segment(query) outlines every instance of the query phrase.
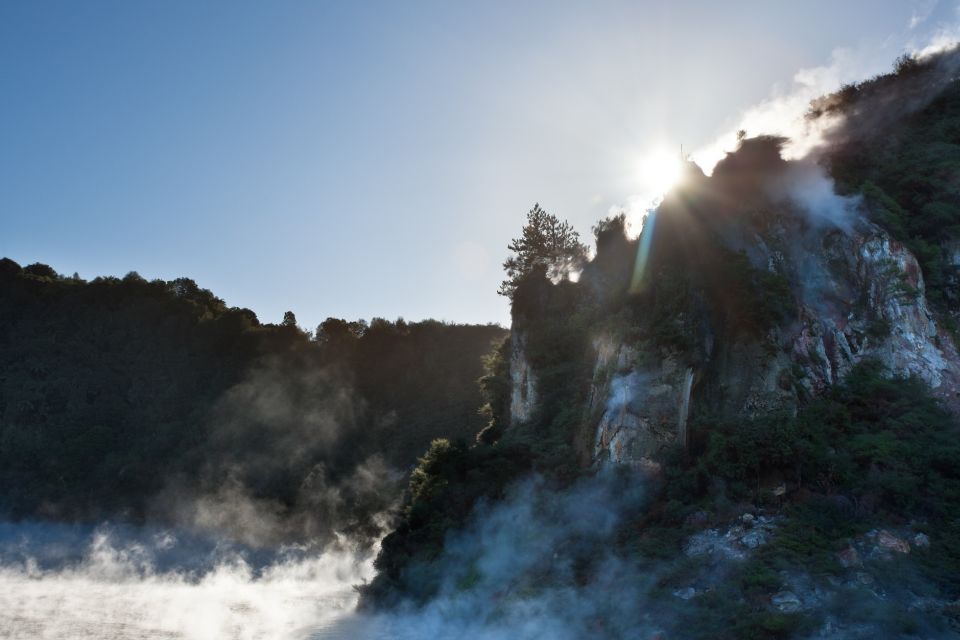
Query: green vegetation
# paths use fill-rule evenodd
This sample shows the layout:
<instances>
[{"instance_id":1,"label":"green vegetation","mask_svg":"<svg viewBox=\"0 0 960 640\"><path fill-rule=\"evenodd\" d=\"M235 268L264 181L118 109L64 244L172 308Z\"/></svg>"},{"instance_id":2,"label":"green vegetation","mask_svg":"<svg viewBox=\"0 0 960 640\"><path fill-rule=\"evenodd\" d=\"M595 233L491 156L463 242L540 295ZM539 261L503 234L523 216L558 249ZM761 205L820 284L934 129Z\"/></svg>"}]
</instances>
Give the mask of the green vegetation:
<instances>
[{"instance_id":1,"label":"green vegetation","mask_svg":"<svg viewBox=\"0 0 960 640\"><path fill-rule=\"evenodd\" d=\"M464 442L452 442L443 439L435 440L412 474L406 503L398 527L383 540L382 549L376 561L377 575L372 583L364 587L364 601L385 605L402 598L422 603L435 594L443 577L442 567L435 563L443 549L443 543L447 532L461 527L480 499L501 499L507 486L531 470L531 450L524 445L499 442L495 445L479 444L469 448Z\"/></svg>"},{"instance_id":2,"label":"green vegetation","mask_svg":"<svg viewBox=\"0 0 960 640\"><path fill-rule=\"evenodd\" d=\"M918 61L908 57L898 60L894 72L851 86L814 104L810 118L842 112L846 119L828 149L827 162L839 188L849 193L861 193L873 218L907 246L917 257L922 267L930 299L943 309L960 299L956 269L952 262L952 244L960 235L960 194L956 187L956 177L960 171L960 86L954 81L952 71L956 50ZM890 108L899 98L905 103L902 111ZM878 114L888 114L882 121Z\"/></svg>"},{"instance_id":3,"label":"green vegetation","mask_svg":"<svg viewBox=\"0 0 960 640\"><path fill-rule=\"evenodd\" d=\"M476 410L482 400L476 382L482 373L481 356L507 332L496 326L450 325L433 321L413 323L375 319L369 323L329 319L319 326L315 338L297 327L294 315L288 311L281 325L263 325L250 310L231 308L189 279L148 282L133 272L123 279L99 278L90 282L59 276L47 265L20 266L2 259L0 271L0 506L7 515L71 518L144 517L156 494L174 485L179 494L215 489L228 480L239 480L255 499L275 501L287 510L312 508L299 502L309 478L336 485L369 457L378 454L401 471L414 464L417 456L435 437L472 437L485 423Z\"/></svg>"},{"instance_id":4,"label":"green vegetation","mask_svg":"<svg viewBox=\"0 0 960 640\"><path fill-rule=\"evenodd\" d=\"M587 247L579 241L579 235L568 222L559 220L536 204L527 214L527 222L520 237L513 240L508 247L514 253L505 261L503 266L507 276L499 290L499 294L512 298L518 284L522 278L536 270L541 269L552 279L564 278L568 271L578 269L587 258Z\"/></svg>"},{"instance_id":5,"label":"green vegetation","mask_svg":"<svg viewBox=\"0 0 960 640\"><path fill-rule=\"evenodd\" d=\"M768 544L757 549L749 560L738 565L704 597L695 599L681 620L688 637L785 637L813 623L808 614L771 614L767 603L772 595L788 587L783 576L807 576L814 580L841 579L845 571L836 555L855 539L878 527L917 526L931 537L930 548L868 566L880 586L894 597L924 594L950 601L960 596L960 526L960 448L955 420L932 398L922 380L887 376L877 363L866 362L852 371L845 381L795 415L771 415L732 422L701 417L692 429L693 440L690 451L673 459L653 518L627 528L624 543L646 557L665 560L681 556L680 542L693 531L687 520L694 512L724 521L741 513L746 503L783 516ZM885 616L895 628L940 628L949 622L922 612L909 613L898 604L879 616L874 607L840 612L846 621L876 622ZM662 579L667 588L684 585L699 576L702 566L677 564ZM782 483L790 489L784 497L777 497L772 490Z\"/></svg>"},{"instance_id":6,"label":"green vegetation","mask_svg":"<svg viewBox=\"0 0 960 640\"><path fill-rule=\"evenodd\" d=\"M701 422L692 429L691 457L697 460L690 472L696 476L695 485L685 484L685 491L693 487L700 494L717 478L725 479L727 498L762 503L767 498L760 489L766 479L777 476L796 490L841 497L861 514L888 520L903 521L913 517L942 520L960 513L960 470L953 463L960 458L960 445L956 444L954 419L931 397L924 383L916 378L887 377L878 363L866 362L857 367L825 396L811 402L798 416L776 414L735 422Z\"/></svg>"}]
</instances>

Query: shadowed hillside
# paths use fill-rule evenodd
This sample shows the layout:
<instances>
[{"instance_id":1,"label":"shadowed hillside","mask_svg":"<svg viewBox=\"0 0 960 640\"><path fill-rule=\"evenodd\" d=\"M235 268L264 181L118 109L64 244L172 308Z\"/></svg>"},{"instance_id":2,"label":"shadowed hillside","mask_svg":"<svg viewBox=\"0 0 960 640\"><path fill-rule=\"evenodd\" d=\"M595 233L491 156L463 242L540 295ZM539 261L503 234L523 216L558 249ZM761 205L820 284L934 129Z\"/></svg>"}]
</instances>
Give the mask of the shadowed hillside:
<instances>
[{"instance_id":1,"label":"shadowed hillside","mask_svg":"<svg viewBox=\"0 0 960 640\"><path fill-rule=\"evenodd\" d=\"M8 516L90 519L124 516L138 520L147 517L232 529L256 542L324 537L337 528L377 529L371 518L395 500L397 481L434 437L471 437L483 424L477 380L482 374L481 356L506 334L500 327L395 321L349 322L331 318L319 326L315 337L297 327L291 313L282 325L262 325L250 310L231 308L189 279L148 282L136 275L87 281L60 276L42 263L23 267L4 259L0 267L0 507ZM215 505L231 501L230 511Z\"/></svg>"}]
</instances>

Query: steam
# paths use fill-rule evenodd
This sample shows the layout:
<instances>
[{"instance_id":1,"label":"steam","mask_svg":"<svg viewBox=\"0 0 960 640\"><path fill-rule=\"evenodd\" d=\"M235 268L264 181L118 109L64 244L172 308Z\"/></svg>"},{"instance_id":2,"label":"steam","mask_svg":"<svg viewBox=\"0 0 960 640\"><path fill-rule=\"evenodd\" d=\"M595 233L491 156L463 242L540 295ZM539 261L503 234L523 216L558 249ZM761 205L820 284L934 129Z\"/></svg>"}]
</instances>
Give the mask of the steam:
<instances>
[{"instance_id":1,"label":"steam","mask_svg":"<svg viewBox=\"0 0 960 640\"><path fill-rule=\"evenodd\" d=\"M915 5L907 26L909 30L913 30L926 21L930 16L937 4L938 0L923 0Z\"/></svg>"},{"instance_id":2,"label":"steam","mask_svg":"<svg viewBox=\"0 0 960 640\"><path fill-rule=\"evenodd\" d=\"M768 99L746 109L739 118L735 127L721 135L711 143L694 152L691 157L707 174L711 174L718 161L738 147L738 131L744 131L749 135L773 135L785 137L789 142L782 152L785 159L803 158L821 144L826 134L838 121L833 117L811 121L804 117L812 100L838 90L843 84L857 81L884 71L890 63L890 56L877 57L876 52L841 48L834 51L828 64L800 70L793 76L790 88L774 87Z\"/></svg>"},{"instance_id":3,"label":"steam","mask_svg":"<svg viewBox=\"0 0 960 640\"><path fill-rule=\"evenodd\" d=\"M565 280L573 282L578 282L582 272L583 264L582 260L567 256L566 257L556 258L549 263L547 270L547 278L555 285Z\"/></svg>"},{"instance_id":4,"label":"steam","mask_svg":"<svg viewBox=\"0 0 960 640\"><path fill-rule=\"evenodd\" d=\"M905 33L893 36L881 43L834 49L827 64L798 70L787 86L775 85L768 98L744 109L731 126L712 141L696 150L688 157L710 176L718 162L738 148L742 137L773 136L787 139L781 151L783 159L816 161L821 152L847 123L838 112L825 112L814 118L807 117L813 101L836 92L843 87L889 71L891 62L900 54L909 53L920 61L953 49L960 40L960 23L941 25L924 40L919 42L915 29L927 20L933 8L929 3L917 6ZM661 203L659 198L646 193L628 196L625 204L611 206L610 215L625 211L634 229L639 232L642 218ZM928 86L905 102L891 100L879 107L886 117L892 117L926 105L938 94L942 86ZM822 209L828 220L838 221L849 216L841 213L854 203L846 202L828 203L822 198L820 202L800 202L804 207ZM806 179L820 194L824 193L824 183L811 173ZM944 71L951 73L956 70L951 68ZM799 193L794 188L788 194Z\"/></svg>"},{"instance_id":5,"label":"steam","mask_svg":"<svg viewBox=\"0 0 960 640\"><path fill-rule=\"evenodd\" d=\"M918 59L922 60L938 54L943 53L954 48L960 39L960 24L940 26L927 43L921 46L915 46L911 48L911 53Z\"/></svg>"},{"instance_id":6,"label":"steam","mask_svg":"<svg viewBox=\"0 0 960 640\"><path fill-rule=\"evenodd\" d=\"M740 525L700 530L669 560L647 560L624 542L623 535L637 535L647 504L647 480L622 468L609 470L560 490L536 475L515 485L501 502L480 504L463 530L450 532L438 558L408 570L412 576L440 575L439 593L424 606L406 605L393 612L364 615L354 612L355 592L351 587L372 577L371 553L361 553L344 538L331 543L320 554L296 545L267 552L220 540L159 529L108 527L82 531L62 525L0 525L0 627L5 637L23 638L132 640L136 638L243 639L421 640L425 638L462 638L466 640L558 640L686 637L691 624L699 624L703 636L701 601L708 607L728 605L708 598L757 547L778 534L773 519L758 518L750 536ZM937 600L934 590L913 578L892 574L881 583L866 582L860 570L822 584L798 569L781 571L783 591L763 605L774 612L781 602L812 615L824 625L811 637L875 637L904 615L928 638L951 637L936 627L950 602ZM884 573L879 560L869 560L863 571Z\"/></svg>"},{"instance_id":7,"label":"steam","mask_svg":"<svg viewBox=\"0 0 960 640\"><path fill-rule=\"evenodd\" d=\"M323 545L338 533L347 533L370 545L391 525L390 511L397 498L400 473L386 466L380 456L374 456L355 468L351 475L336 482L328 480L323 464L317 464L303 480L293 503L289 506L275 499L258 498L235 476L228 477L221 485L206 492L194 494L178 492L170 505L175 513L174 522L183 527L209 533L217 532L241 543L255 547L267 547L294 541Z\"/></svg>"},{"instance_id":8,"label":"steam","mask_svg":"<svg viewBox=\"0 0 960 640\"><path fill-rule=\"evenodd\" d=\"M824 146L829 136L844 120L838 115L827 114L814 119L806 118L812 101L837 91L844 86L889 71L891 61L900 53L909 53L920 60L953 49L960 38L960 24L941 26L924 44L916 45L912 36L891 39L880 46L864 46L857 48L839 48L833 51L829 64L800 70L795 74L789 87L774 87L767 99L744 110L735 126L692 154L691 158L709 175L718 161L737 148L739 140L738 132L745 131L749 136L770 135L785 137L789 140L783 151L784 159L800 159L815 156L817 150ZM925 14L917 13L916 27L929 15L929 10ZM921 95L922 105L932 99L933 95ZM890 42L901 41L900 47L891 47ZM899 104L905 110L918 107ZM889 112L893 105L884 105Z\"/></svg>"},{"instance_id":9,"label":"steam","mask_svg":"<svg viewBox=\"0 0 960 640\"><path fill-rule=\"evenodd\" d=\"M167 530L102 527L89 531L58 525L25 524L0 526L3 562L0 571L0 635L6 638L94 639L181 638L189 640L281 638L304 638L341 617L356 604L352 585L371 577L370 555L358 555L348 546L333 544L321 555L309 555L294 547L258 556L239 546L225 547L219 539L181 538Z\"/></svg>"},{"instance_id":10,"label":"steam","mask_svg":"<svg viewBox=\"0 0 960 640\"><path fill-rule=\"evenodd\" d=\"M785 200L797 206L815 227L836 227L847 231L851 230L860 213L863 198L859 196L841 196L836 193L835 184L822 167L809 160L799 160L787 163L786 168L768 187L768 194L775 200Z\"/></svg>"},{"instance_id":11,"label":"steam","mask_svg":"<svg viewBox=\"0 0 960 640\"><path fill-rule=\"evenodd\" d=\"M201 469L198 481L172 476L165 491L154 500L151 520L221 536L258 548L295 543L321 547L343 534L369 547L382 537L391 524L390 514L401 494L402 473L389 467L380 455L362 456L353 450L366 406L342 377L301 354L289 354L284 359L272 358L259 364L221 398L213 415L209 438L199 450Z\"/></svg>"},{"instance_id":12,"label":"steam","mask_svg":"<svg viewBox=\"0 0 960 640\"><path fill-rule=\"evenodd\" d=\"M534 477L518 484L501 503L479 506L465 530L449 535L443 553L432 566L422 568L427 575L438 571L443 577L439 595L422 609L410 608L365 619L368 632L399 640L455 637L481 640L571 640L589 637L642 637L657 626L644 619L643 597L656 578L617 553L616 536L620 524L643 508L647 488L638 478L618 473L608 473L585 479L566 491L552 489L542 478Z\"/></svg>"},{"instance_id":13,"label":"steam","mask_svg":"<svg viewBox=\"0 0 960 640\"><path fill-rule=\"evenodd\" d=\"M558 490L536 476L519 483L501 502L479 506L465 530L449 534L441 556L431 563L410 569L411 575L442 575L440 593L421 608L410 605L394 613L351 618L333 628L333 636L401 640L429 638L462 638L466 640L552 640L711 637L722 630L709 627L718 607L729 617L732 603L709 595L723 589L743 562L777 535L778 520L750 514L718 528L705 528L689 537L671 560L650 560L623 544L624 536L635 535L646 509L648 478L619 468L582 480L570 488ZM914 577L895 575L866 587L862 572L822 581L794 567L779 573L781 591L765 602L751 603L772 612L803 611L816 623L809 637L877 637L890 628L891 621L908 619L925 638L952 637L943 627L949 602L928 595L937 591ZM883 575L888 559L874 559L863 569Z\"/></svg>"}]
</instances>

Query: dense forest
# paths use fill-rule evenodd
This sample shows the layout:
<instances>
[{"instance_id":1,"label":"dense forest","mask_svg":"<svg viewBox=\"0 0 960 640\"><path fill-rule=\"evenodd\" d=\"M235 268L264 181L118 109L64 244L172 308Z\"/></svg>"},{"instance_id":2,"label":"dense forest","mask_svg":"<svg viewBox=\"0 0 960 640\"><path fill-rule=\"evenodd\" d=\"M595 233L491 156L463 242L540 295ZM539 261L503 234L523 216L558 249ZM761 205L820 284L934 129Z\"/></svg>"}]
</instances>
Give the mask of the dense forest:
<instances>
[{"instance_id":1,"label":"dense forest","mask_svg":"<svg viewBox=\"0 0 960 640\"><path fill-rule=\"evenodd\" d=\"M278 530L269 532L288 540L324 534L335 528L362 527L396 497L395 485L433 438L472 436L484 423L477 381L483 371L481 359L506 333L501 327L374 319L369 322L329 318L312 332L299 328L291 312L280 325L263 324L247 309L233 308L189 279L147 281L132 272L122 279L63 277L42 263L22 267L7 258L0 262L0 505L7 517L51 517L61 519L180 517L185 504L196 502L210 524L240 525L231 514L209 514L209 507L230 491L235 502L239 495L268 511Z\"/></svg>"}]
</instances>

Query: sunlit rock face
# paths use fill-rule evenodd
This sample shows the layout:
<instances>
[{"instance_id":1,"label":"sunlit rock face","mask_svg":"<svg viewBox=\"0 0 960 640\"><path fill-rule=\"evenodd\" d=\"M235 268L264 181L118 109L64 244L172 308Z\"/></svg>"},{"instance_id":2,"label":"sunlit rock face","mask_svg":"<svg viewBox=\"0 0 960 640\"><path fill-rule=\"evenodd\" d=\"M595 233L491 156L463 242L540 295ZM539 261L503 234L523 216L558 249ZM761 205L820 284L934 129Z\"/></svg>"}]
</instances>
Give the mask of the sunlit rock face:
<instances>
[{"instance_id":1,"label":"sunlit rock face","mask_svg":"<svg viewBox=\"0 0 960 640\"><path fill-rule=\"evenodd\" d=\"M636 345L595 341L596 363L591 398L592 415L596 415L594 464L626 464L654 471L659 469L658 459L667 446L685 443L687 418L691 404L708 403L730 415L748 416L782 408L794 412L804 399L817 395L841 380L863 358L880 359L893 373L920 376L946 401L956 397L958 360L951 337L940 329L926 299L922 274L915 256L876 225L861 221L849 229L831 228L800 230L786 218L769 229L769 236L754 235L744 247L753 262L786 275L796 302L797 314L771 330L766 340L715 340L710 327L696 341L704 345L694 353L665 353ZM703 393L696 393L702 379Z\"/></svg>"},{"instance_id":2,"label":"sunlit rock face","mask_svg":"<svg viewBox=\"0 0 960 640\"><path fill-rule=\"evenodd\" d=\"M786 207L765 215L762 222L725 227L725 241L735 250L744 252L754 267L779 274L789 283L790 312L763 336L735 335L713 323L708 311L697 324L689 351L671 351L640 341L602 336L593 338L594 364L587 415L593 435L592 459L595 466L626 464L656 473L669 446L686 445L688 416L701 408L732 417L747 417L780 410L792 412L843 379L857 363L867 358L881 361L894 374L919 376L947 403L955 403L958 390L958 355L951 336L941 328L926 298L923 277L915 256L880 227L867 221L861 212L840 223L813 224L798 208ZM512 402L511 413L514 422L530 419L537 400L536 381L525 354L527 333L516 332L511 353Z\"/></svg>"},{"instance_id":3,"label":"sunlit rock face","mask_svg":"<svg viewBox=\"0 0 960 640\"><path fill-rule=\"evenodd\" d=\"M643 360L644 353L628 345L614 347L607 342L598 340L595 344L598 354L591 394L591 415L601 415L596 431L593 454L596 461L626 464L653 472L659 471L660 466L657 459L665 446L683 440L690 392L693 376L692 370L681 366L675 358L668 357L652 362Z\"/></svg>"},{"instance_id":4,"label":"sunlit rock face","mask_svg":"<svg viewBox=\"0 0 960 640\"><path fill-rule=\"evenodd\" d=\"M876 358L899 374L919 376L937 391L947 380L952 390L953 374L956 370L956 354L949 336L942 335L926 299L922 273L915 257L901 244L874 225L863 223L853 233L833 233L821 241L822 251L810 257L825 276L819 287L803 292L800 329L792 334L792 357L807 373L802 382L810 392L818 392L842 378L854 364L866 357Z\"/></svg>"},{"instance_id":5,"label":"sunlit rock face","mask_svg":"<svg viewBox=\"0 0 960 640\"><path fill-rule=\"evenodd\" d=\"M528 421L532 416L537 398L535 374L529 363L526 353L527 341L527 336L524 331L514 330L511 336L511 358L510 362L511 392L510 415L512 424Z\"/></svg>"},{"instance_id":6,"label":"sunlit rock face","mask_svg":"<svg viewBox=\"0 0 960 640\"><path fill-rule=\"evenodd\" d=\"M783 161L778 138L749 139L717 166L711 178L695 171L663 201L632 251L597 256L599 276L585 270L586 293L577 304L594 309L593 370L582 431L591 434L593 465L624 464L656 471L671 446L686 446L689 416L708 414L734 420L780 411L795 413L802 405L843 380L863 360L879 360L891 374L919 377L954 410L960 410L960 361L954 341L927 300L924 278L916 256L878 224L862 198L837 195L827 173L811 161ZM524 350L533 327L514 334L511 362L513 422L529 419L535 407L538 390ZM622 290L604 276L619 273L611 264L622 264L650 275ZM946 252L952 264L960 265L960 246Z\"/></svg>"}]
</instances>

